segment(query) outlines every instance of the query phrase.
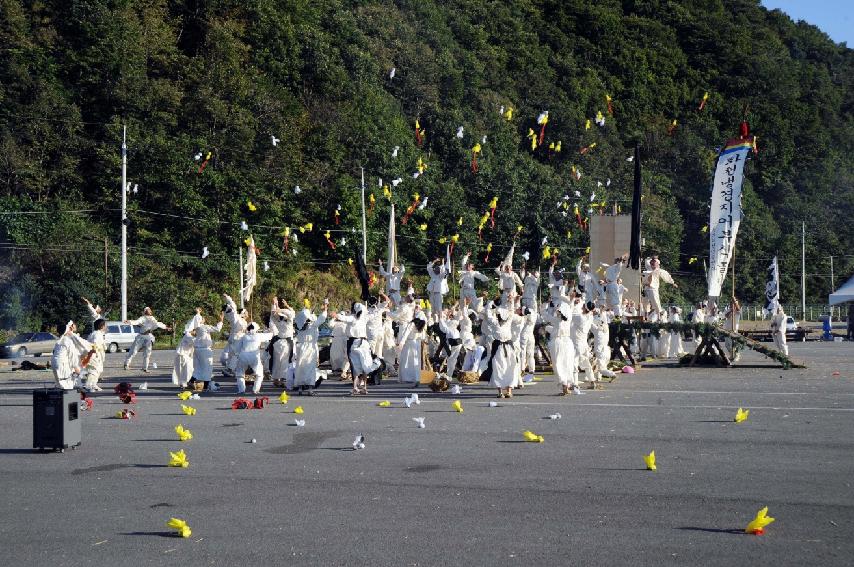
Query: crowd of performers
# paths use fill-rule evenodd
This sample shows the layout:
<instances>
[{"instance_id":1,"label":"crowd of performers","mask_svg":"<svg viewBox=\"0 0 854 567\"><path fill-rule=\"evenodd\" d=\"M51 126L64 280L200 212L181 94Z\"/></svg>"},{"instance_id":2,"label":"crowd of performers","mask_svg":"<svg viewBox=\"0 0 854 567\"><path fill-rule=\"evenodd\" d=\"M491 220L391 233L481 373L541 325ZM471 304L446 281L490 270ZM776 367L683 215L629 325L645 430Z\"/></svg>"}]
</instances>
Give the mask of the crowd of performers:
<instances>
[{"instance_id":1,"label":"crowd of performers","mask_svg":"<svg viewBox=\"0 0 854 567\"><path fill-rule=\"evenodd\" d=\"M265 382L310 396L331 371L352 382L352 395L363 395L383 377L396 377L399 382L413 387L422 382L423 371L438 372L450 378L466 375L491 384L501 398L512 398L513 391L532 379L538 357L550 363L562 395L579 394L581 387L599 389L601 377L614 377L609 367L612 351L608 324L615 318L641 317L653 322L682 323L680 307L663 308L659 295L660 284L677 285L655 256L647 260L643 274L643 299L640 305L624 297L627 291L620 276L628 261L625 256L594 271L580 260L574 273L558 269L556 257L545 275L523 267L518 274L508 261L500 263L492 277L479 272L466 255L456 275L446 259L437 258L425 267L430 278L424 299L416 295L403 265L385 266L379 261L379 272L385 279L385 292L336 312L325 301L317 310L306 300L298 311L282 298L272 297L265 325L257 322L227 294L216 324L210 324L199 308L185 326L175 357L172 379L176 386L215 390L213 336L227 328L227 342L219 358L226 380L234 380L237 393L245 393L249 374L256 395ZM83 339L71 321L53 351L52 366L58 387L97 391L106 353L105 322L101 308L86 301L92 320L93 332ZM155 330L171 330L146 307L141 318L125 322L140 328L123 366L129 370L137 354L142 354L142 370L148 373ZM646 358L682 357L682 332L642 333L630 347ZM725 312L701 302L689 317L692 322L716 323L736 332L742 311L734 296ZM780 308L772 317L772 333L778 349L786 353L785 315ZM320 370L319 334L323 326L330 328L329 371ZM459 281L460 299L448 302L450 276ZM491 297L482 289L497 280L498 293ZM547 285L547 292L541 295L541 285ZM738 357L730 343L731 355Z\"/></svg>"}]
</instances>

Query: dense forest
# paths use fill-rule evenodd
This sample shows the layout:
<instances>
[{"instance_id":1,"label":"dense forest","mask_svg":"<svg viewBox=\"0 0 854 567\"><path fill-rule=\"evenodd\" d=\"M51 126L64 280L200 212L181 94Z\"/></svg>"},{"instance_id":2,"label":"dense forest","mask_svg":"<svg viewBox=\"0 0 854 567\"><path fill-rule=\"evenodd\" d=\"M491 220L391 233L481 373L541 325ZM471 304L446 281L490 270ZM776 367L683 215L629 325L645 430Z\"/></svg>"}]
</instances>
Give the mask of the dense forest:
<instances>
[{"instance_id":1,"label":"dense forest","mask_svg":"<svg viewBox=\"0 0 854 567\"><path fill-rule=\"evenodd\" d=\"M0 327L29 329L83 313L82 294L118 313L122 130L127 127L128 173L129 313L150 304L163 319L186 319L196 304L217 311L222 291L238 294L238 249L251 232L261 250L254 308L259 311L274 291L295 300L329 294L341 300L358 292L350 261L361 248L361 167L366 177L370 262L385 255L389 203L397 207L399 256L415 274L457 234L456 257L470 251L481 269L497 265L512 242L543 265L543 238L560 251L561 264L571 268L589 245L584 218L619 208L629 213L633 172L630 145L640 142L644 189L644 253L658 253L681 284L668 298L693 302L704 295L710 182L718 150L745 118L758 138L758 150L746 167L745 216L736 246L739 295L749 302L762 297L766 265L779 255L784 302L800 298L801 222L806 222L807 301L826 302L832 254L838 283L854 273L854 122L852 118L854 55L814 27L761 7L758 0L555 0L551 1L429 0L0 0ZM496 197L495 218L478 229Z\"/></svg>"}]
</instances>

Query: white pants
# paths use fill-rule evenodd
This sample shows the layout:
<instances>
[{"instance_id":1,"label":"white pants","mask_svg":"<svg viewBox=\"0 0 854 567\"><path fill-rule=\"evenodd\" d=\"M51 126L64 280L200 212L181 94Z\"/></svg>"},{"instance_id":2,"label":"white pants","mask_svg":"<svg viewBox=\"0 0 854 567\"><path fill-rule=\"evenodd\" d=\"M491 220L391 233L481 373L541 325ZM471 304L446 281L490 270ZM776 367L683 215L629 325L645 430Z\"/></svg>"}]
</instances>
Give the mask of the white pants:
<instances>
[{"instance_id":1,"label":"white pants","mask_svg":"<svg viewBox=\"0 0 854 567\"><path fill-rule=\"evenodd\" d=\"M96 387L101 373L102 375L105 356L105 352L97 348L95 352L92 356L86 368L86 380L85 387L91 389Z\"/></svg>"},{"instance_id":2,"label":"white pants","mask_svg":"<svg viewBox=\"0 0 854 567\"><path fill-rule=\"evenodd\" d=\"M450 353L446 360L446 373L451 377L453 376L456 369L457 364L460 352L462 348L462 344L457 344L459 345L453 346L449 345Z\"/></svg>"},{"instance_id":3,"label":"white pants","mask_svg":"<svg viewBox=\"0 0 854 567\"><path fill-rule=\"evenodd\" d=\"M782 352L788 357L788 348L785 333L776 332L773 335L774 342L777 349Z\"/></svg>"},{"instance_id":4,"label":"white pants","mask_svg":"<svg viewBox=\"0 0 854 567\"><path fill-rule=\"evenodd\" d=\"M143 369L148 370L150 362L152 347L154 343L154 337L150 334L138 334L135 339L127 356L124 365L129 368L133 358L141 349L143 356Z\"/></svg>"},{"instance_id":5,"label":"white pants","mask_svg":"<svg viewBox=\"0 0 854 567\"><path fill-rule=\"evenodd\" d=\"M429 297L431 306L431 317L436 320L439 319L442 311L443 297L442 293L435 292L431 292Z\"/></svg>"},{"instance_id":6,"label":"white pants","mask_svg":"<svg viewBox=\"0 0 854 567\"><path fill-rule=\"evenodd\" d=\"M248 368L252 369L255 375L255 380L253 390L257 395L260 391L264 376L264 372L263 365L261 361L260 352L255 352L245 352L240 354L237 358L237 363L235 373L238 393L244 393L246 388L244 373Z\"/></svg>"},{"instance_id":7,"label":"white pants","mask_svg":"<svg viewBox=\"0 0 854 567\"><path fill-rule=\"evenodd\" d=\"M535 356L536 342L535 338L532 336L522 340L520 345L521 351L520 362L522 371L535 372Z\"/></svg>"},{"instance_id":8,"label":"white pants","mask_svg":"<svg viewBox=\"0 0 854 567\"><path fill-rule=\"evenodd\" d=\"M652 310L657 313L661 313L661 304L659 296L659 290L656 288L651 288L647 287L645 290L645 294L648 301Z\"/></svg>"}]
</instances>

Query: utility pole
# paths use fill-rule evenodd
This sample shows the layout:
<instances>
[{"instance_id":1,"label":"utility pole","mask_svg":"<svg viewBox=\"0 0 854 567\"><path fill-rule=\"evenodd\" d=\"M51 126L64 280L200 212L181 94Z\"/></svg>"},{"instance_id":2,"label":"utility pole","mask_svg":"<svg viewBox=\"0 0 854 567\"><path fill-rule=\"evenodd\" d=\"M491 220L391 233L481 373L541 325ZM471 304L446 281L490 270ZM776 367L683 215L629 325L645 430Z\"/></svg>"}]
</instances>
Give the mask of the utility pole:
<instances>
[{"instance_id":1,"label":"utility pole","mask_svg":"<svg viewBox=\"0 0 854 567\"><path fill-rule=\"evenodd\" d=\"M123 125L122 154L121 193L122 197L121 204L121 317L121 321L127 321L127 156L126 133L126 126Z\"/></svg>"},{"instance_id":2,"label":"utility pole","mask_svg":"<svg viewBox=\"0 0 854 567\"><path fill-rule=\"evenodd\" d=\"M801 280L802 288L802 318L806 321L805 298L805 222L802 222L802 276Z\"/></svg>"},{"instance_id":3,"label":"utility pole","mask_svg":"<svg viewBox=\"0 0 854 567\"><path fill-rule=\"evenodd\" d=\"M835 292L834 270L833 257L831 254L830 259L830 264L831 286L831 292L832 294L834 290Z\"/></svg>"},{"instance_id":4,"label":"utility pole","mask_svg":"<svg viewBox=\"0 0 854 567\"><path fill-rule=\"evenodd\" d=\"M101 301L107 302L108 284L108 239L105 235L104 240L104 287L103 300Z\"/></svg>"},{"instance_id":5,"label":"utility pole","mask_svg":"<svg viewBox=\"0 0 854 567\"><path fill-rule=\"evenodd\" d=\"M361 166L361 196L362 218L363 231L362 233L363 247L362 251L363 263L367 266L366 252L367 242L366 219L365 204L365 187L364 168ZM387 269L392 270L391 266Z\"/></svg>"},{"instance_id":6,"label":"utility pole","mask_svg":"<svg viewBox=\"0 0 854 567\"><path fill-rule=\"evenodd\" d=\"M239 246L239 275L240 289L239 291L240 301L239 305L242 310L244 307L244 300L243 296L244 284L243 258L242 246Z\"/></svg>"}]
</instances>

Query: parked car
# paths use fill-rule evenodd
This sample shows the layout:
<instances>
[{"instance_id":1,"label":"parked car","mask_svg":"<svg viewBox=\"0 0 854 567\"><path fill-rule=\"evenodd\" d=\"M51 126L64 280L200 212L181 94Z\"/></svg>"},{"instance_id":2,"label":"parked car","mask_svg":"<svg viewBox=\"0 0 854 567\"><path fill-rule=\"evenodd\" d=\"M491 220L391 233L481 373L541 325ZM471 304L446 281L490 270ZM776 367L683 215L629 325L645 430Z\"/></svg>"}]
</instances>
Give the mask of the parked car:
<instances>
[{"instance_id":1,"label":"parked car","mask_svg":"<svg viewBox=\"0 0 854 567\"><path fill-rule=\"evenodd\" d=\"M798 324L794 319L792 316L787 316L786 319L786 331L788 332L797 330L799 325Z\"/></svg>"},{"instance_id":2,"label":"parked car","mask_svg":"<svg viewBox=\"0 0 854 567\"><path fill-rule=\"evenodd\" d=\"M37 333L23 333L18 335L0 347L0 357L9 358L52 353L53 349L58 337L49 332L41 332Z\"/></svg>"},{"instance_id":3,"label":"parked car","mask_svg":"<svg viewBox=\"0 0 854 567\"><path fill-rule=\"evenodd\" d=\"M112 353L122 350L129 350L140 330L140 327L128 324L118 321L108 321L105 334L106 351Z\"/></svg>"}]
</instances>

